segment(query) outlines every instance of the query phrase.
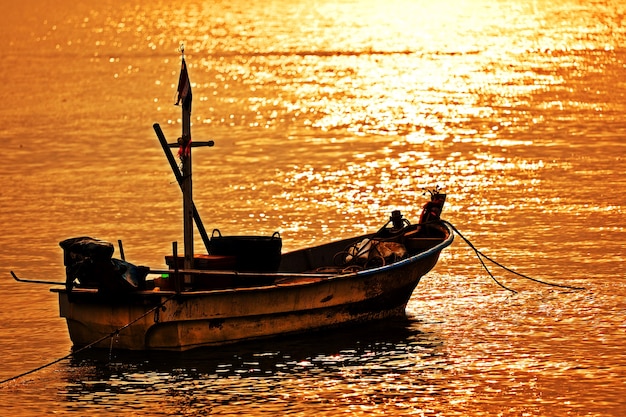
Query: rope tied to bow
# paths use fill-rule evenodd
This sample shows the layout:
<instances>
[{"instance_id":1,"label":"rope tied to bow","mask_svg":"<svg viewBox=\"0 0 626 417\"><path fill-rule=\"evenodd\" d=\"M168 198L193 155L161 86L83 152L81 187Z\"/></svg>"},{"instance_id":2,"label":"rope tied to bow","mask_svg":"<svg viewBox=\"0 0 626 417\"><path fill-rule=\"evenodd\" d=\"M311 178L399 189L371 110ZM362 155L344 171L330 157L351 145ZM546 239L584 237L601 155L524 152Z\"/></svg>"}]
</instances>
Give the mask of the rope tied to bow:
<instances>
[{"instance_id":1,"label":"rope tied to bow","mask_svg":"<svg viewBox=\"0 0 626 417\"><path fill-rule=\"evenodd\" d=\"M518 291L512 289L499 282L491 272L483 260L488 260L488 261L510 273L525 279L541 284L556 287L575 290L583 290L586 288L549 282L537 279L518 272L501 264L485 254L475 247L475 246L469 239L462 235L456 227L447 221L442 220L442 222L446 224L474 251L482 266L491 278L501 287L513 293L518 293Z\"/></svg>"}]
</instances>

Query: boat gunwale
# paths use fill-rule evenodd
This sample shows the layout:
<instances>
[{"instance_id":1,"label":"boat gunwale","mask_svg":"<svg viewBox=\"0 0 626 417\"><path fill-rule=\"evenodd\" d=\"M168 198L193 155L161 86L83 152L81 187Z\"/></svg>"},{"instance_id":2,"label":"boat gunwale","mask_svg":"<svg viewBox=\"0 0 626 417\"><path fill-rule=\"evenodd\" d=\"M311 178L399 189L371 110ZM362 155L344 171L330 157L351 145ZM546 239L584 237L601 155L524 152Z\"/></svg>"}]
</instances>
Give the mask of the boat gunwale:
<instances>
[{"instance_id":1,"label":"boat gunwale","mask_svg":"<svg viewBox=\"0 0 626 417\"><path fill-rule=\"evenodd\" d=\"M326 273L313 273L263 272L242 272L230 270L178 270L179 274L189 273L209 275L230 275L244 277L272 277L297 280L301 278L301 282L281 282L265 285L204 290L181 291L178 296L197 296L207 294L228 293L269 290L294 286L307 286L335 280L357 277L364 277L404 267L439 253L445 248L452 244L454 237L453 229L443 219L441 223L446 229L449 235L439 243L431 248L399 261L386 265L353 272L332 274ZM175 290L140 290L126 294L130 295L159 297L157 296L169 296L177 294ZM76 287L71 291L82 294L98 294L98 289ZM66 288L59 286L50 288L50 292L59 293L67 292ZM174 270L155 270L150 273L174 273Z\"/></svg>"}]
</instances>

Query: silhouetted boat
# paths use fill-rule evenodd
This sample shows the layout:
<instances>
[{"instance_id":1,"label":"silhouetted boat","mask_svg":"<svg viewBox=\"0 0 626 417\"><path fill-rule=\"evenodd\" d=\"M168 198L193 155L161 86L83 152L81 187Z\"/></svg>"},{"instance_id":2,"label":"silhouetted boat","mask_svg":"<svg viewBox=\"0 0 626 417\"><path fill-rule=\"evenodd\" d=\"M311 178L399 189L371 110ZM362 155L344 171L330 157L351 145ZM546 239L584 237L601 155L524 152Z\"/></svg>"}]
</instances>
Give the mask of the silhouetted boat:
<instances>
[{"instance_id":1,"label":"silhouetted boat","mask_svg":"<svg viewBox=\"0 0 626 417\"><path fill-rule=\"evenodd\" d=\"M113 259L114 244L87 237L72 238L61 242L66 270L66 282L51 289L59 296L60 315L66 318L71 340L76 347L89 346L135 350L185 350L295 333L404 315L407 303L422 276L434 268L442 250L453 242L453 233L449 225L439 219L446 197L436 189L431 192L431 200L423 206L418 224L412 224L398 211L394 211L384 226L377 232L283 253L281 236L223 236L215 229L211 237L207 236L191 196L191 148L195 146L212 146L212 142L191 142L189 116L191 104L191 89L183 56L178 92L183 109L183 136L174 144L168 144L159 126L155 123L154 128L183 192L185 254L179 258L176 241L170 256L166 256L167 269L155 270L126 262L120 241L120 259ZM194 221L206 247L207 255L194 255L193 244ZM180 147L181 173L171 151L171 147Z\"/></svg>"},{"instance_id":2,"label":"silhouetted boat","mask_svg":"<svg viewBox=\"0 0 626 417\"><path fill-rule=\"evenodd\" d=\"M168 275L145 281L131 277L139 275L119 261L91 256L84 246L101 246L105 243L86 239L73 243L81 254L74 253L68 248L66 258L74 258L77 263L70 262L67 269L80 272L68 277L73 283L75 278L80 282L72 288L52 288L59 295L60 315L66 318L70 337L75 346L84 346L101 339L97 346L136 350L185 350L197 347L223 344L404 315L406 305L421 277L434 267L442 249L451 244L454 235L445 223L431 222L421 225L407 225L398 229L385 227L375 233L282 254L279 268L274 272L267 272L268 265L260 266L263 272L212 269L214 264L223 269L225 263L245 262L245 252L233 256L209 255L196 257L196 268L190 270L144 271ZM369 241L369 251L357 256L359 244ZM272 237L255 242L260 247L272 242ZM181 289L175 290L177 278ZM113 345L106 337L114 337ZM242 237L247 240L255 237Z\"/></svg>"}]
</instances>

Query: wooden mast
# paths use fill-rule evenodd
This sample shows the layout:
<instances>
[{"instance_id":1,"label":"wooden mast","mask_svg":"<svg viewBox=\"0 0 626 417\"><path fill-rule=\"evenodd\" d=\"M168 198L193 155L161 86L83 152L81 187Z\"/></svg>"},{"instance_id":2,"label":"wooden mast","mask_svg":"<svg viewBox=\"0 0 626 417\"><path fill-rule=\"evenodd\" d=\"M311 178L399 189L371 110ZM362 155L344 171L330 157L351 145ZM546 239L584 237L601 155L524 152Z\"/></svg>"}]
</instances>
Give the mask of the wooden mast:
<instances>
[{"instance_id":1,"label":"wooden mast","mask_svg":"<svg viewBox=\"0 0 626 417\"><path fill-rule=\"evenodd\" d=\"M181 77L179 81L178 94L181 101L182 115L182 135L180 139L180 154L182 165L182 182L181 186L183 197L184 248L184 269L193 269L194 247L194 241L193 237L194 233L194 212L192 178L191 125L190 117L191 111L191 87L184 56L184 46L181 45L182 62L181 71ZM185 276L185 283L190 284L190 277Z\"/></svg>"},{"instance_id":2,"label":"wooden mast","mask_svg":"<svg viewBox=\"0 0 626 417\"><path fill-rule=\"evenodd\" d=\"M182 44L180 50L182 56L181 69L177 91L177 97L176 105L181 105L182 111L182 134L176 143L168 143L159 125L155 123L153 126L183 194L184 258L184 270L194 269L194 221L205 245L208 253L210 249L210 241L193 201L192 172L192 148L200 146L214 146L213 140L192 143L191 134L191 118L192 96L191 87L184 55L184 48ZM180 171L170 149L178 146L181 165ZM183 283L177 281L176 290L181 292L185 284L191 284L191 276L186 275ZM174 256L175 262L176 264L178 257Z\"/></svg>"}]
</instances>

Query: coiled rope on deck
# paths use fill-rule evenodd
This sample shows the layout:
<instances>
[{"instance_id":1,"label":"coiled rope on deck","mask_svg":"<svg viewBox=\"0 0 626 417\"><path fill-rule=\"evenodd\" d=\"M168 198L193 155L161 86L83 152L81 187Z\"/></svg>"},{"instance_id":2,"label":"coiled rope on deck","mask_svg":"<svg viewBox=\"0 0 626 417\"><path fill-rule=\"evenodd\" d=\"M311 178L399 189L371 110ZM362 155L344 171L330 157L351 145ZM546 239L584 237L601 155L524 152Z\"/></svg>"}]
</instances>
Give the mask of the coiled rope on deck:
<instances>
[{"instance_id":1,"label":"coiled rope on deck","mask_svg":"<svg viewBox=\"0 0 626 417\"><path fill-rule=\"evenodd\" d=\"M122 331L152 313L163 308L165 304L174 298L178 294L173 294L158 305L150 309L130 322L108 334L75 351L74 351L69 354L38 367L22 373L0 381L0 385L1 385L47 368L55 364L80 353L110 338L111 340L115 337Z\"/></svg>"},{"instance_id":2,"label":"coiled rope on deck","mask_svg":"<svg viewBox=\"0 0 626 417\"><path fill-rule=\"evenodd\" d=\"M483 258L508 272L528 280L541 284L556 287L575 290L584 290L584 287L580 287L561 284L554 283L541 280L522 274L509 268L494 260L476 248L474 244L469 239L462 235L458 229L448 221L440 220L450 227L460 238L464 240L475 253L484 269L496 284L505 289L513 293L518 293L518 291L509 288L498 281L491 272L484 262Z\"/></svg>"}]
</instances>

